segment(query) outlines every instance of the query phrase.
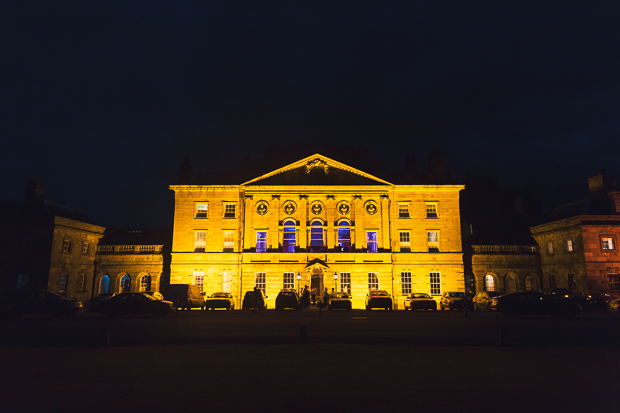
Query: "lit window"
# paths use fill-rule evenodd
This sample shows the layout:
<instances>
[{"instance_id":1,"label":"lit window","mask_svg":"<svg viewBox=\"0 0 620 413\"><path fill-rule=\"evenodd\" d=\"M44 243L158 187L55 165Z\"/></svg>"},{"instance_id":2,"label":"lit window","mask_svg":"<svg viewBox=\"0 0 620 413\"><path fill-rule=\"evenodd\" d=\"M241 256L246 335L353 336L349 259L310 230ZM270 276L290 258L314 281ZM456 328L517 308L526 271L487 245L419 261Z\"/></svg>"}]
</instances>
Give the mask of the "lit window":
<instances>
[{"instance_id":1,"label":"lit window","mask_svg":"<svg viewBox=\"0 0 620 413\"><path fill-rule=\"evenodd\" d=\"M234 250L234 231L224 231L223 238L223 244L224 244L223 248L223 252L233 252Z\"/></svg>"},{"instance_id":2,"label":"lit window","mask_svg":"<svg viewBox=\"0 0 620 413\"><path fill-rule=\"evenodd\" d=\"M620 290L620 285L619 274L617 273L608 273L607 276L609 292L619 292Z\"/></svg>"},{"instance_id":3,"label":"lit window","mask_svg":"<svg viewBox=\"0 0 620 413\"><path fill-rule=\"evenodd\" d=\"M85 291L85 278L86 278L85 274L81 274L79 275L78 284L78 291Z\"/></svg>"},{"instance_id":4,"label":"lit window","mask_svg":"<svg viewBox=\"0 0 620 413\"><path fill-rule=\"evenodd\" d=\"M295 289L295 274L293 273L284 273L283 282L283 289Z\"/></svg>"},{"instance_id":5,"label":"lit window","mask_svg":"<svg viewBox=\"0 0 620 413\"><path fill-rule=\"evenodd\" d=\"M236 204L225 204L224 218L235 218L235 216Z\"/></svg>"},{"instance_id":6,"label":"lit window","mask_svg":"<svg viewBox=\"0 0 620 413\"><path fill-rule=\"evenodd\" d=\"M102 275L100 282L100 286L99 293L109 293L110 291L110 278L108 275L104 275L103 277Z\"/></svg>"},{"instance_id":7,"label":"lit window","mask_svg":"<svg viewBox=\"0 0 620 413\"><path fill-rule=\"evenodd\" d=\"M437 208L437 203L427 203L425 204L426 210L426 217L429 218L436 218L438 217Z\"/></svg>"},{"instance_id":8,"label":"lit window","mask_svg":"<svg viewBox=\"0 0 620 413\"><path fill-rule=\"evenodd\" d=\"M66 238L63 240L62 252L65 253L70 253L72 248L72 241Z\"/></svg>"},{"instance_id":9,"label":"lit window","mask_svg":"<svg viewBox=\"0 0 620 413\"><path fill-rule=\"evenodd\" d=\"M427 234L427 243L429 252L438 252L439 250L439 240L438 231L428 231Z\"/></svg>"},{"instance_id":10,"label":"lit window","mask_svg":"<svg viewBox=\"0 0 620 413\"><path fill-rule=\"evenodd\" d=\"M257 231L256 248L256 252L262 253L267 252L267 231Z\"/></svg>"},{"instance_id":11,"label":"lit window","mask_svg":"<svg viewBox=\"0 0 620 413\"><path fill-rule=\"evenodd\" d=\"M529 291L534 291L538 290L538 285L536 277L532 275L528 275L525 279L525 289Z\"/></svg>"},{"instance_id":12,"label":"lit window","mask_svg":"<svg viewBox=\"0 0 620 413\"><path fill-rule=\"evenodd\" d=\"M370 252L374 253L378 252L377 237L377 231L367 231L367 252Z\"/></svg>"},{"instance_id":13,"label":"lit window","mask_svg":"<svg viewBox=\"0 0 620 413\"><path fill-rule=\"evenodd\" d=\"M549 242L547 246L548 254L553 254L554 252L554 246L552 242Z\"/></svg>"},{"instance_id":14,"label":"lit window","mask_svg":"<svg viewBox=\"0 0 620 413\"><path fill-rule=\"evenodd\" d=\"M379 289L379 285L378 274L376 273L369 273L368 276L368 289L371 290L377 290Z\"/></svg>"},{"instance_id":15,"label":"lit window","mask_svg":"<svg viewBox=\"0 0 620 413\"><path fill-rule=\"evenodd\" d=\"M128 275L124 275L121 279L120 286L120 291L123 292L130 292L131 290L131 280L129 276Z\"/></svg>"},{"instance_id":16,"label":"lit window","mask_svg":"<svg viewBox=\"0 0 620 413\"><path fill-rule=\"evenodd\" d=\"M342 273L341 272L339 278L340 282L340 291L343 292L347 292L349 295L351 292L351 278L350 273L346 272Z\"/></svg>"},{"instance_id":17,"label":"lit window","mask_svg":"<svg viewBox=\"0 0 620 413\"><path fill-rule=\"evenodd\" d=\"M63 293L66 292L67 286L67 274L61 274L60 277L59 288L59 292Z\"/></svg>"},{"instance_id":18,"label":"lit window","mask_svg":"<svg viewBox=\"0 0 620 413\"><path fill-rule=\"evenodd\" d=\"M439 272L432 272L428 275L430 276L430 281L431 295L441 295L441 277Z\"/></svg>"},{"instance_id":19,"label":"lit window","mask_svg":"<svg viewBox=\"0 0 620 413\"><path fill-rule=\"evenodd\" d=\"M266 278L265 273L256 273L255 283L255 287L262 291L264 294L266 290Z\"/></svg>"},{"instance_id":20,"label":"lit window","mask_svg":"<svg viewBox=\"0 0 620 413\"><path fill-rule=\"evenodd\" d=\"M151 278L148 274L143 276L142 276L140 280L140 291L150 291L151 289Z\"/></svg>"},{"instance_id":21,"label":"lit window","mask_svg":"<svg viewBox=\"0 0 620 413\"><path fill-rule=\"evenodd\" d=\"M407 203L400 203L398 204L399 210L399 218L408 218L410 217L409 210L409 204Z\"/></svg>"},{"instance_id":22,"label":"lit window","mask_svg":"<svg viewBox=\"0 0 620 413\"><path fill-rule=\"evenodd\" d=\"M204 271L194 271L193 274L193 285L194 285L198 286L202 291L204 287Z\"/></svg>"},{"instance_id":23,"label":"lit window","mask_svg":"<svg viewBox=\"0 0 620 413\"><path fill-rule=\"evenodd\" d=\"M290 253L295 252L296 240L296 228L295 221L291 220L286 220L283 225L284 226L283 231L283 252L288 252Z\"/></svg>"},{"instance_id":24,"label":"lit window","mask_svg":"<svg viewBox=\"0 0 620 413\"><path fill-rule=\"evenodd\" d=\"M196 204L196 218L207 218L208 216L208 203L200 203Z\"/></svg>"},{"instance_id":25,"label":"lit window","mask_svg":"<svg viewBox=\"0 0 620 413\"><path fill-rule=\"evenodd\" d=\"M573 252L573 241L569 239L570 240L565 240L565 248L566 252Z\"/></svg>"},{"instance_id":26,"label":"lit window","mask_svg":"<svg viewBox=\"0 0 620 413\"><path fill-rule=\"evenodd\" d=\"M493 276L488 274L486 276L485 274L484 281L485 291L492 292L496 291L495 290L495 280Z\"/></svg>"},{"instance_id":27,"label":"lit window","mask_svg":"<svg viewBox=\"0 0 620 413\"><path fill-rule=\"evenodd\" d=\"M206 248L206 231L196 231L195 234L195 251L198 252L204 252Z\"/></svg>"},{"instance_id":28,"label":"lit window","mask_svg":"<svg viewBox=\"0 0 620 413\"><path fill-rule=\"evenodd\" d=\"M402 271L404 272L401 272L401 283L402 295L409 295L411 292L411 272L406 271Z\"/></svg>"},{"instance_id":29,"label":"lit window","mask_svg":"<svg viewBox=\"0 0 620 413\"><path fill-rule=\"evenodd\" d=\"M321 221L316 220L311 223L310 236L310 246L311 252L322 252L324 244L323 233L323 225Z\"/></svg>"},{"instance_id":30,"label":"lit window","mask_svg":"<svg viewBox=\"0 0 620 413\"><path fill-rule=\"evenodd\" d=\"M83 241L82 248L82 254L87 255L89 251L89 243L87 241Z\"/></svg>"},{"instance_id":31,"label":"lit window","mask_svg":"<svg viewBox=\"0 0 620 413\"><path fill-rule=\"evenodd\" d=\"M613 238L609 237L602 237L601 240L602 249L605 250L615 250L615 243Z\"/></svg>"},{"instance_id":32,"label":"lit window","mask_svg":"<svg viewBox=\"0 0 620 413\"><path fill-rule=\"evenodd\" d=\"M403 250L410 250L410 233L407 231L400 231L399 234L400 249Z\"/></svg>"},{"instance_id":33,"label":"lit window","mask_svg":"<svg viewBox=\"0 0 620 413\"><path fill-rule=\"evenodd\" d=\"M338 225L338 245L341 251L348 252L351 248L351 233L350 226L349 222L345 221L341 221Z\"/></svg>"}]
</instances>

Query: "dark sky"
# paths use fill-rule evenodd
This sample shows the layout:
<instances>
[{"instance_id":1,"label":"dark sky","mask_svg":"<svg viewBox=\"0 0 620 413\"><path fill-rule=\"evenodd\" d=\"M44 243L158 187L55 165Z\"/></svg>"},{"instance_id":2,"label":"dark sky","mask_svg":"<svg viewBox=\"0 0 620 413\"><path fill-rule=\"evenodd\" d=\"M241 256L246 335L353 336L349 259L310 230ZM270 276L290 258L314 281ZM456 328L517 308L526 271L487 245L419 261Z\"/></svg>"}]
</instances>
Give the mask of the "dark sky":
<instances>
[{"instance_id":1,"label":"dark sky","mask_svg":"<svg viewBox=\"0 0 620 413\"><path fill-rule=\"evenodd\" d=\"M259 156L263 148L273 145L318 144L362 145L393 169L402 168L406 153L413 152L422 166L431 151L438 148L446 155L449 169L463 182L471 174L495 174L505 189L536 188L550 201L569 202L585 194L586 179L604 168L620 180L620 1L608 1L358 1L269 2L255 1L3 1L0 5L0 186L4 199L22 199L25 183L32 177L43 180L49 200L82 210L104 226L159 226L172 224L170 183L174 185L181 161L188 156L195 169L214 171L238 169L242 156Z\"/></svg>"}]
</instances>

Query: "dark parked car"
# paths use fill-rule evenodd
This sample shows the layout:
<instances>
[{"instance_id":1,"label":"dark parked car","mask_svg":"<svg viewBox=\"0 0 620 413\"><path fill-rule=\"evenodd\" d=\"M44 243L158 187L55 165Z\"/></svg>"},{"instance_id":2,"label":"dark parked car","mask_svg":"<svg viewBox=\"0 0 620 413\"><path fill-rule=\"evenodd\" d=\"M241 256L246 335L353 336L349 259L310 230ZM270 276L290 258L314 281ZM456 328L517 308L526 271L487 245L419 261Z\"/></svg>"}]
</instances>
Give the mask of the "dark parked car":
<instances>
[{"instance_id":1,"label":"dark parked car","mask_svg":"<svg viewBox=\"0 0 620 413\"><path fill-rule=\"evenodd\" d=\"M10 316L19 317L25 314L50 314L57 318L61 318L67 316L71 316L82 309L82 303L78 301L65 298L58 294L45 290L15 290L5 293L0 299L0 312L5 315Z\"/></svg>"},{"instance_id":2,"label":"dark parked car","mask_svg":"<svg viewBox=\"0 0 620 413\"><path fill-rule=\"evenodd\" d=\"M423 293L412 293L406 297L404 306L406 310L410 310L409 309L413 311L418 310L426 310L437 311L437 303L429 294Z\"/></svg>"},{"instance_id":3,"label":"dark parked car","mask_svg":"<svg viewBox=\"0 0 620 413\"><path fill-rule=\"evenodd\" d=\"M545 294L535 291L521 291L500 296L496 298L497 302L497 310L508 316L515 317L524 314L554 315L558 317L574 317L582 312L582 308L575 302L562 296Z\"/></svg>"},{"instance_id":4,"label":"dark parked car","mask_svg":"<svg viewBox=\"0 0 620 413\"><path fill-rule=\"evenodd\" d=\"M88 302L88 311L94 312L98 312L100 305L101 302L106 300L112 297L116 293L102 293L98 295L91 298Z\"/></svg>"},{"instance_id":5,"label":"dark parked car","mask_svg":"<svg viewBox=\"0 0 620 413\"><path fill-rule=\"evenodd\" d=\"M383 290L371 290L368 294L365 302L366 310L371 310L374 308L384 308L387 312L387 310L391 311L393 306L392 298L387 291Z\"/></svg>"},{"instance_id":6,"label":"dark parked car","mask_svg":"<svg viewBox=\"0 0 620 413\"><path fill-rule=\"evenodd\" d=\"M283 310L288 308L290 309L301 310L301 302L299 294L295 290L283 289L278 294L276 298L275 305L275 310Z\"/></svg>"},{"instance_id":7,"label":"dark parked car","mask_svg":"<svg viewBox=\"0 0 620 413\"><path fill-rule=\"evenodd\" d=\"M200 286L189 284L170 284L165 289L163 293L165 300L173 302L174 307L189 310L192 308L199 308L204 309L204 296L205 294Z\"/></svg>"},{"instance_id":8,"label":"dark parked car","mask_svg":"<svg viewBox=\"0 0 620 413\"><path fill-rule=\"evenodd\" d=\"M445 292L442 296L440 303L440 309L443 310L448 309L452 311L455 310L459 310L463 311L472 309L472 302L467 296L464 292Z\"/></svg>"},{"instance_id":9,"label":"dark parked car","mask_svg":"<svg viewBox=\"0 0 620 413\"><path fill-rule=\"evenodd\" d=\"M255 309L262 310L267 310L266 299L267 298L261 290L252 290L246 292L242 304L242 309L245 310Z\"/></svg>"},{"instance_id":10,"label":"dark parked car","mask_svg":"<svg viewBox=\"0 0 620 413\"><path fill-rule=\"evenodd\" d=\"M217 308L222 308L228 310L234 310L234 298L231 293L223 292L217 292L210 295L205 301L205 310L213 310Z\"/></svg>"},{"instance_id":11,"label":"dark parked car","mask_svg":"<svg viewBox=\"0 0 620 413\"><path fill-rule=\"evenodd\" d=\"M344 292L336 292L331 294L331 298L328 306L328 310L339 309L343 309L348 311L352 311L352 306L351 299L348 293Z\"/></svg>"},{"instance_id":12,"label":"dark parked car","mask_svg":"<svg viewBox=\"0 0 620 413\"><path fill-rule=\"evenodd\" d=\"M476 294L473 299L473 310L495 310L493 298L498 297L502 294L499 292L488 291L484 291Z\"/></svg>"},{"instance_id":13,"label":"dark parked car","mask_svg":"<svg viewBox=\"0 0 620 413\"><path fill-rule=\"evenodd\" d=\"M164 316L169 313L174 311L173 302L162 300L157 300L148 294L142 293L120 293L106 300L100 302L98 311L109 316L121 316L125 314L151 314L154 316Z\"/></svg>"}]
</instances>

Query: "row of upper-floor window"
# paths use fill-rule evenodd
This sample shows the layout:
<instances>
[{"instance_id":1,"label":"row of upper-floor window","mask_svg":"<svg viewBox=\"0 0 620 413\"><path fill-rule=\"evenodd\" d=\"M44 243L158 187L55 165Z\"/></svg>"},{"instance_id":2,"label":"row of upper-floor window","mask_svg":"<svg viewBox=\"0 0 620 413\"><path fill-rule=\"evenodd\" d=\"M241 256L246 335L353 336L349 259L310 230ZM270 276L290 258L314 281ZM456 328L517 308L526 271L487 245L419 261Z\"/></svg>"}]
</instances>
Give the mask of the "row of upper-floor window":
<instances>
[{"instance_id":1,"label":"row of upper-floor window","mask_svg":"<svg viewBox=\"0 0 620 413\"><path fill-rule=\"evenodd\" d=\"M612 251L616 250L616 236L600 236L600 245L601 251L606 252ZM562 241L563 249L564 253L574 253L575 249L574 243L572 239L566 239ZM548 255L552 255L556 253L556 244L553 242L548 242L546 250Z\"/></svg>"},{"instance_id":2,"label":"row of upper-floor window","mask_svg":"<svg viewBox=\"0 0 620 413\"><path fill-rule=\"evenodd\" d=\"M64 237L63 239L62 246L62 253L71 254L73 251L73 239L72 239L68 237ZM90 242L86 240L81 240L81 254L86 255L88 255L90 251Z\"/></svg>"},{"instance_id":3,"label":"row of upper-floor window","mask_svg":"<svg viewBox=\"0 0 620 413\"><path fill-rule=\"evenodd\" d=\"M281 242L279 249L283 252L298 252L297 228L294 221L290 220L284 223ZM326 250L325 231L320 221L316 221L310 228L308 250L314 252L322 252ZM342 221L337 229L335 242L336 250L344 252L353 251L351 235L351 229L347 221ZM272 249L268 243L268 230L256 230L255 252L267 252ZM364 249L368 252L379 252L378 230L365 230L366 236L366 245ZM426 246L429 251L439 251L439 241L440 230L426 230ZM235 230L223 230L223 252L233 252L235 244ZM206 251L207 230L196 230L195 235L194 249L199 252ZM411 230L399 230L399 246L401 251L411 250Z\"/></svg>"},{"instance_id":4,"label":"row of upper-floor window","mask_svg":"<svg viewBox=\"0 0 620 413\"><path fill-rule=\"evenodd\" d=\"M194 213L195 218L205 219L209 217L209 202L205 201L198 201L200 202L195 202ZM435 201L431 202L425 202L425 218L439 218L439 202ZM236 203L223 201L223 218L236 218ZM398 202L398 218L411 218L410 209L410 202ZM319 211L324 210L321 207Z\"/></svg>"}]
</instances>

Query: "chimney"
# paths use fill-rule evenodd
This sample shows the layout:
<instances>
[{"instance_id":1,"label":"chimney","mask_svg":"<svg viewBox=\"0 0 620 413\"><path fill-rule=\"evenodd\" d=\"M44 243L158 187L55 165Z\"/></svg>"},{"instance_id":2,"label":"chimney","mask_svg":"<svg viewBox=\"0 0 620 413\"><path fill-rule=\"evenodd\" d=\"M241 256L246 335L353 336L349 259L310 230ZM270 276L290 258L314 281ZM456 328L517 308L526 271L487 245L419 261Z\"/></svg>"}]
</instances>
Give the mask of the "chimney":
<instances>
[{"instance_id":1,"label":"chimney","mask_svg":"<svg viewBox=\"0 0 620 413\"><path fill-rule=\"evenodd\" d=\"M613 181L609 175L603 170L599 174L595 176L588 179L588 183L590 192L592 194L600 193L604 191L607 191L613 188Z\"/></svg>"},{"instance_id":2,"label":"chimney","mask_svg":"<svg viewBox=\"0 0 620 413\"><path fill-rule=\"evenodd\" d=\"M611 210L616 213L620 213L620 191L614 190L608 192L608 196L611 204Z\"/></svg>"},{"instance_id":3,"label":"chimney","mask_svg":"<svg viewBox=\"0 0 620 413\"><path fill-rule=\"evenodd\" d=\"M28 202L38 203L42 203L45 198L45 189L41 181L35 180L36 179L31 179L26 186L24 199Z\"/></svg>"}]
</instances>

